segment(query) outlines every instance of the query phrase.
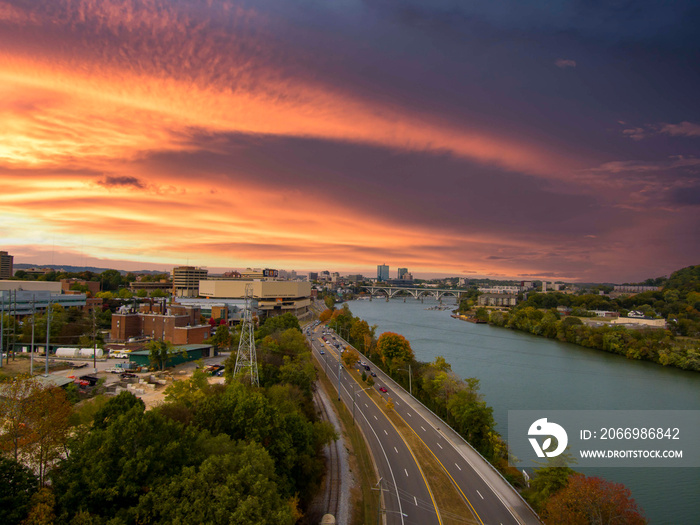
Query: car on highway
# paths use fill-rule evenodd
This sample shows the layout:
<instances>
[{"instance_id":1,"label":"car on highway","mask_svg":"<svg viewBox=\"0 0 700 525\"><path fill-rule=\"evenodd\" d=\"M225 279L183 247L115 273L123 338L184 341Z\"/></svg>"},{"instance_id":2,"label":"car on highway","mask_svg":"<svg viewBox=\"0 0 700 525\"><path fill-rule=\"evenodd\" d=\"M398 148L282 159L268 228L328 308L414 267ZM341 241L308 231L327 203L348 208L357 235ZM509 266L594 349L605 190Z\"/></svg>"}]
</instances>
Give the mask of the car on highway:
<instances>
[{"instance_id":1,"label":"car on highway","mask_svg":"<svg viewBox=\"0 0 700 525\"><path fill-rule=\"evenodd\" d=\"M379 391L383 393L387 393L389 391L384 387L383 386L379 388Z\"/></svg>"},{"instance_id":2,"label":"car on highway","mask_svg":"<svg viewBox=\"0 0 700 525\"><path fill-rule=\"evenodd\" d=\"M373 377L377 377L377 374L375 372L371 372L371 376Z\"/></svg>"},{"instance_id":3,"label":"car on highway","mask_svg":"<svg viewBox=\"0 0 700 525\"><path fill-rule=\"evenodd\" d=\"M325 351L321 350L319 351L320 355L325 355Z\"/></svg>"}]
</instances>

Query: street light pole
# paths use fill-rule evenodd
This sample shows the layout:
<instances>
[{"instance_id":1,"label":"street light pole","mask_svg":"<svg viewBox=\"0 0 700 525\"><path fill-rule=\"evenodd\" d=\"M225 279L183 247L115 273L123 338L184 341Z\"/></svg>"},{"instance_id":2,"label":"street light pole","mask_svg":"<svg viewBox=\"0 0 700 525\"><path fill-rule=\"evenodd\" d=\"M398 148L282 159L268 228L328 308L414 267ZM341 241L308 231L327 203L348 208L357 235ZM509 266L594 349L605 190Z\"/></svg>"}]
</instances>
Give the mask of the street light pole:
<instances>
[{"instance_id":1,"label":"street light pole","mask_svg":"<svg viewBox=\"0 0 700 525\"><path fill-rule=\"evenodd\" d=\"M409 369L397 369L397 371L408 371L409 375L409 392L412 397L412 379L411 366L409 363L408 368Z\"/></svg>"},{"instance_id":2,"label":"street light pole","mask_svg":"<svg viewBox=\"0 0 700 525\"><path fill-rule=\"evenodd\" d=\"M342 400L341 399L341 392L340 388L341 384L341 374L342 366L341 361L339 356L338 361L338 401Z\"/></svg>"}]
</instances>

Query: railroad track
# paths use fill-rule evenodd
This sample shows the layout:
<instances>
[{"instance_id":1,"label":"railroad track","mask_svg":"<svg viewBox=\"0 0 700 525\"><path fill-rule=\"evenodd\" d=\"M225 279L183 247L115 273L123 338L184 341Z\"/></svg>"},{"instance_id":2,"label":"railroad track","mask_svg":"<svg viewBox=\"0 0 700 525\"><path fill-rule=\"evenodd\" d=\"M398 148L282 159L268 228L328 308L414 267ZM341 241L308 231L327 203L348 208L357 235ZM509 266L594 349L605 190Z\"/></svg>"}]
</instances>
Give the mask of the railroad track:
<instances>
[{"instance_id":1,"label":"railroad track","mask_svg":"<svg viewBox=\"0 0 700 525\"><path fill-rule=\"evenodd\" d=\"M339 441L334 441L327 446L328 453L327 460L327 468L326 477L324 485L324 496L323 503L325 508L322 510L323 514L331 514L338 519L338 514L340 505L341 479L341 467L340 462ZM319 409L322 420L331 421L329 417L328 410L319 393L315 391L314 395L316 404Z\"/></svg>"}]
</instances>

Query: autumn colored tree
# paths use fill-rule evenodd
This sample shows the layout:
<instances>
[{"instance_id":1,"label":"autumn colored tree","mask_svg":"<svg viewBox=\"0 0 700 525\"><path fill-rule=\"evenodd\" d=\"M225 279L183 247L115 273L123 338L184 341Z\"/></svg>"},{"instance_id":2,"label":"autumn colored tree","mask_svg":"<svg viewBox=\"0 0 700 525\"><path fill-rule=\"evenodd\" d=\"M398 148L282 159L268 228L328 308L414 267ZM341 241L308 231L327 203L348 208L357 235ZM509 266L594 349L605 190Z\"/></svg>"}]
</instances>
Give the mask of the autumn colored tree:
<instances>
[{"instance_id":1,"label":"autumn colored tree","mask_svg":"<svg viewBox=\"0 0 700 525\"><path fill-rule=\"evenodd\" d=\"M546 503L542 516L547 525L601 525L605 524L642 525L647 523L627 488L621 484L607 481L597 477L587 477L581 474L570 475L567 486L559 491Z\"/></svg>"},{"instance_id":2,"label":"autumn colored tree","mask_svg":"<svg viewBox=\"0 0 700 525\"><path fill-rule=\"evenodd\" d=\"M28 426L28 416L31 409L31 399L42 388L37 380L26 376L20 376L3 381L1 385L4 394L0 398L0 451L7 452L12 452L14 459L18 461L19 449L32 441L31 432Z\"/></svg>"},{"instance_id":3,"label":"autumn colored tree","mask_svg":"<svg viewBox=\"0 0 700 525\"><path fill-rule=\"evenodd\" d=\"M349 349L346 349L343 354L342 358L345 365L348 369L352 369L356 364L359 360L359 358L355 352Z\"/></svg>"},{"instance_id":4,"label":"autumn colored tree","mask_svg":"<svg viewBox=\"0 0 700 525\"><path fill-rule=\"evenodd\" d=\"M21 523L24 525L53 525L55 522L55 498L53 492L48 488L42 488L31 497L31 508L27 518Z\"/></svg>"},{"instance_id":5,"label":"autumn colored tree","mask_svg":"<svg viewBox=\"0 0 700 525\"><path fill-rule=\"evenodd\" d=\"M319 322L324 323L331 319L333 312L333 311L329 309L325 309L319 316Z\"/></svg>"},{"instance_id":6,"label":"autumn colored tree","mask_svg":"<svg viewBox=\"0 0 700 525\"><path fill-rule=\"evenodd\" d=\"M414 354L408 341L402 335L391 332L385 332L379 338L377 344L377 350L380 358L383 364L388 367L390 371L395 367L399 367L405 363L414 361Z\"/></svg>"},{"instance_id":7,"label":"autumn colored tree","mask_svg":"<svg viewBox=\"0 0 700 525\"><path fill-rule=\"evenodd\" d=\"M27 425L30 432L30 440L27 449L35 464L39 467L38 471L40 484L45 484L48 468L59 458L64 454L69 435L72 408L64 390L58 387L40 388L31 398L28 406Z\"/></svg>"}]
</instances>

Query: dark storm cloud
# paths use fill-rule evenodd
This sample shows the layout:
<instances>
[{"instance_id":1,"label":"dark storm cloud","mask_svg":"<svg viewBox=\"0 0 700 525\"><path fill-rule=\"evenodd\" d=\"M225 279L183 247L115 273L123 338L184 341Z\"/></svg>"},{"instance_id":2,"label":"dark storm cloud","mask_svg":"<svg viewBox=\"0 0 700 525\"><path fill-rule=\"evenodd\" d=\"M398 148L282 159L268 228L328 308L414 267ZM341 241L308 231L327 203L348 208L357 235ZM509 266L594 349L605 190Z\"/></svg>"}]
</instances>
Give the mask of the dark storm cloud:
<instances>
[{"instance_id":1,"label":"dark storm cloud","mask_svg":"<svg viewBox=\"0 0 700 525\"><path fill-rule=\"evenodd\" d=\"M97 181L97 185L98 184L105 187L122 187L127 186L141 189L145 188L145 184L139 179L135 177L129 176L106 176L101 180Z\"/></svg>"}]
</instances>

